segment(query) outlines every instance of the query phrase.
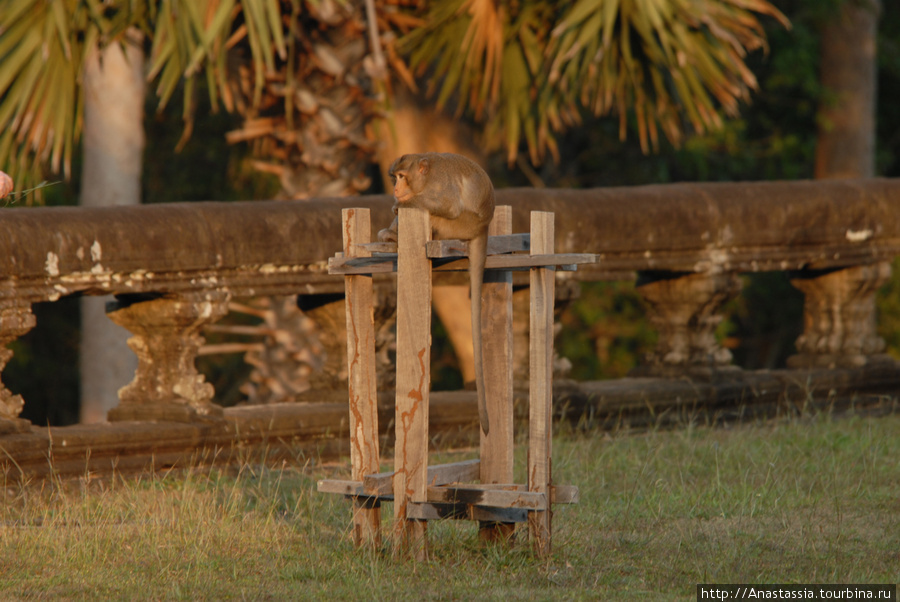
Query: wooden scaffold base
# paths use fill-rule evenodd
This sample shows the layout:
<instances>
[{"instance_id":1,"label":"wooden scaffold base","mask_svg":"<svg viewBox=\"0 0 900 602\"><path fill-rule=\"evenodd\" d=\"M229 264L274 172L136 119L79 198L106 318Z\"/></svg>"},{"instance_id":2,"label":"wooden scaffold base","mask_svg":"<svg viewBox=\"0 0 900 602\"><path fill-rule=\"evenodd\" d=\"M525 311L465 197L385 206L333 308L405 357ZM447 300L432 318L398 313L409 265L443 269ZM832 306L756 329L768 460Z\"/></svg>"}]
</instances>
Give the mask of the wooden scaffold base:
<instances>
[{"instance_id":1,"label":"wooden scaffold base","mask_svg":"<svg viewBox=\"0 0 900 602\"><path fill-rule=\"evenodd\" d=\"M512 214L510 206L497 207L491 227L483 292L482 328L490 433L481 432L480 459L434 466L428 466L428 413L430 385L432 270L467 270L464 241L431 241L430 215L421 209L401 208L398 244L372 243L369 209L343 210L343 251L329 261L329 273L345 275L349 386L349 419L351 443L351 480L320 480L318 491L348 496L353 502L353 537L356 544L380 546L380 506L383 501L394 502L394 549L422 560L427 557L426 521L451 517L479 521L482 539L510 539L516 523L527 522L534 551L542 557L551 553L551 504L578 502L578 488L551 484L551 414L554 288L556 268L574 270L577 264L595 262L594 254L554 254L554 214L543 212L531 212L531 234L511 235ZM378 439L372 273L397 271L396 437L394 471L381 473ZM513 470L512 274L513 270L530 270L530 385L527 484L514 484Z\"/></svg>"}]
</instances>

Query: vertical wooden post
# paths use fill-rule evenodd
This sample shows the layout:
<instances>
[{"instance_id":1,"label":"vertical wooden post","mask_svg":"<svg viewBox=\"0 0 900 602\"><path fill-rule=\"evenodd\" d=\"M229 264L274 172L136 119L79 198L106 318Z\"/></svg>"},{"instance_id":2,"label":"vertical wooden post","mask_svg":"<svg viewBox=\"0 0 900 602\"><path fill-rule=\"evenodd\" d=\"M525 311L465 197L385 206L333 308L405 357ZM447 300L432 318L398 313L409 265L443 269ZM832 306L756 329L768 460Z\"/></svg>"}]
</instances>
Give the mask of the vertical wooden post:
<instances>
[{"instance_id":1,"label":"vertical wooden post","mask_svg":"<svg viewBox=\"0 0 900 602\"><path fill-rule=\"evenodd\" d=\"M551 476L551 431L553 316L555 285L555 267L541 267L530 269L530 394L528 476L528 490L547 494L549 503ZM546 212L531 212L531 255L552 254L554 250L554 214ZM548 510L529 512L528 520L530 535L537 556L547 557L551 550L551 511L548 503Z\"/></svg>"},{"instance_id":2,"label":"vertical wooden post","mask_svg":"<svg viewBox=\"0 0 900 602\"><path fill-rule=\"evenodd\" d=\"M395 473L393 482L395 525L395 544L399 550L405 549L417 560L427 559L426 521L406 518L408 502L422 502L426 501L428 436L428 412L430 389L431 305L432 284L431 264L426 255L425 244L431 237L430 215L425 210L401 208L399 214L397 288L397 344Z\"/></svg>"},{"instance_id":3,"label":"vertical wooden post","mask_svg":"<svg viewBox=\"0 0 900 602\"><path fill-rule=\"evenodd\" d=\"M349 275L345 278L348 376L349 388L349 415L352 479L361 482L365 475L380 472L375 356L375 341L373 299L373 285L371 275ZM356 245L370 242L371 235L370 214L369 209L343 209L342 214L343 253L349 257L370 257L370 252ZM353 506L353 541L358 546L369 543L376 547L380 547L380 502L355 498Z\"/></svg>"},{"instance_id":4,"label":"vertical wooden post","mask_svg":"<svg viewBox=\"0 0 900 602\"><path fill-rule=\"evenodd\" d=\"M491 429L487 436L481 431L480 460L480 482L485 483L514 483L513 377L512 316L512 274L510 270L486 272L484 277L482 327L484 351L485 388ZM483 541L507 540L512 536L515 525L511 523L481 523L479 535ZM491 236L512 234L512 208L508 206L497 206L489 232Z\"/></svg>"}]
</instances>

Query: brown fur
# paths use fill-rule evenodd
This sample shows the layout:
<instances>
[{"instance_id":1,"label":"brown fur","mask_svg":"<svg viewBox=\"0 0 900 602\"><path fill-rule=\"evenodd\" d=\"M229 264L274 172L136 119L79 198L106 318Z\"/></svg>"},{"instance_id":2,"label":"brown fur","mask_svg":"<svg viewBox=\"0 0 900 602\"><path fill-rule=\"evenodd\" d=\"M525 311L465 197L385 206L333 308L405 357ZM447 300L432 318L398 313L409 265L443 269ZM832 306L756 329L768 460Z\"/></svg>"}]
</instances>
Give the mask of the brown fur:
<instances>
[{"instance_id":1,"label":"brown fur","mask_svg":"<svg viewBox=\"0 0 900 602\"><path fill-rule=\"evenodd\" d=\"M389 174L394 185L395 215L401 206L422 208L430 212L433 239L456 239L468 241L469 270L471 291L472 329L480 423L485 434L489 433L489 427L484 385L484 372L481 324L482 288L489 225L493 217L495 204L493 187L489 178L482 168L472 161L460 155L445 153L407 154L397 159L390 168ZM377 237L383 241L397 241L398 221L396 217L390 227L380 231Z\"/></svg>"}]
</instances>

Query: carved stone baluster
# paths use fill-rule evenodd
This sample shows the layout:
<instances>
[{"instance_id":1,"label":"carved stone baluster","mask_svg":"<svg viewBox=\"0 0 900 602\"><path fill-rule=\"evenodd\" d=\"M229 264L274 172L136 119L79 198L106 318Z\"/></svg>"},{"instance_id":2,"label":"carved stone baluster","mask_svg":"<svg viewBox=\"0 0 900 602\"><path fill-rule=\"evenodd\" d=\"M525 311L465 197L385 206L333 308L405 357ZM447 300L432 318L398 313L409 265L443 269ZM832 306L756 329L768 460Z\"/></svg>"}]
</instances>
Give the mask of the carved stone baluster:
<instances>
[{"instance_id":1,"label":"carved stone baluster","mask_svg":"<svg viewBox=\"0 0 900 602\"><path fill-rule=\"evenodd\" d=\"M7 345L32 329L36 323L35 317L32 313L30 303L21 303L14 301L0 303L0 373L13 356L13 351L7 348ZM32 423L19 417L24 405L22 395L15 395L0 382L0 434L6 434L28 432Z\"/></svg>"},{"instance_id":2,"label":"carved stone baluster","mask_svg":"<svg viewBox=\"0 0 900 602\"><path fill-rule=\"evenodd\" d=\"M315 323L319 343L322 347L322 367L309 375L310 390L297 396L299 400L320 401L332 397L345 400L348 383L346 335L346 306L343 293L336 295L321 295L299 296L298 304L304 315ZM390 354L395 346L395 329L397 304L395 284L374 285L374 317L376 328L376 378L378 391L392 391L395 383L395 364Z\"/></svg>"},{"instance_id":3,"label":"carved stone baluster","mask_svg":"<svg viewBox=\"0 0 900 602\"><path fill-rule=\"evenodd\" d=\"M652 275L643 274L636 289L645 303L650 321L658 331L658 341L656 347L632 373L638 375L675 377L680 376L711 377L724 371L734 371L739 368L731 365L732 354L715 340L715 330L723 318L719 311L723 304L740 293L743 284L737 274L727 272L714 274Z\"/></svg>"},{"instance_id":4,"label":"carved stone baluster","mask_svg":"<svg viewBox=\"0 0 900 602\"><path fill-rule=\"evenodd\" d=\"M223 416L222 408L212 402L215 390L196 369L194 361L204 340L200 332L203 327L216 321L226 314L230 294L220 291L167 296L143 300L124 298L108 306L108 314L111 320L127 329L135 335L128 340L128 344L138 357L138 367L133 381L119 391L120 405L109 412L110 421L137 420L194 421L213 420Z\"/></svg>"},{"instance_id":5,"label":"carved stone baluster","mask_svg":"<svg viewBox=\"0 0 900 602\"><path fill-rule=\"evenodd\" d=\"M888 361L889 357L881 353L885 347L885 342L877 333L876 302L875 295L878 289L891 278L891 266L887 261L875 264L858 266L829 272L813 272L796 275L790 283L804 293L804 331L795 343L798 353L788 359L788 366L794 368L813 368L860 367L878 361Z\"/></svg>"}]
</instances>

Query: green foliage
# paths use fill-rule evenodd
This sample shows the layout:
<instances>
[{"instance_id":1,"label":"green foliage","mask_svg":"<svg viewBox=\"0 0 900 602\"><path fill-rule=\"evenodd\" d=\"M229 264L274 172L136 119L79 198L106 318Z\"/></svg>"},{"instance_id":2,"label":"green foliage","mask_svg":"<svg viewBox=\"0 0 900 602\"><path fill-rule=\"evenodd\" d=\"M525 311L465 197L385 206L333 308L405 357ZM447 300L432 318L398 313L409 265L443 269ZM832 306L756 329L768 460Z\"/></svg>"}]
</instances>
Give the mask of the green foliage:
<instances>
[{"instance_id":1,"label":"green foliage","mask_svg":"<svg viewBox=\"0 0 900 602\"><path fill-rule=\"evenodd\" d=\"M580 122L582 110L599 116L615 112L619 117L619 137L625 140L629 115L634 117L642 150L659 147L659 128L672 144L679 145L686 130L684 119L696 133L721 128L723 114L737 116L738 102L747 99L749 90L757 87L756 79L744 61L746 53L765 46L765 34L756 15L769 15L788 25L783 15L765 0L703 0L699 2L642 0L495 3L482 0L446 0L429 4L424 26L414 29L399 42L400 51L409 55L413 66L427 73L429 85L438 89L437 103L444 106L451 100L486 124L488 140L506 147L508 161L512 164L524 139L534 164L540 163L546 151L558 156L555 134Z\"/></svg>"},{"instance_id":2,"label":"green foliage","mask_svg":"<svg viewBox=\"0 0 900 602\"><path fill-rule=\"evenodd\" d=\"M632 283L616 282L583 283L580 298L565 309L560 319L564 333L559 336L557 348L560 355L573 361L571 377L577 380L593 380L624 377L637 363L642 354L650 351L655 341L655 333L644 317L644 309Z\"/></svg>"},{"instance_id":3,"label":"green foliage","mask_svg":"<svg viewBox=\"0 0 900 602\"><path fill-rule=\"evenodd\" d=\"M765 272L745 276L743 292L723 312L728 316L723 326L727 331L726 346L731 347L735 364L748 369L771 369L784 367L789 356L796 352L794 343L803 330L803 294L790 284L788 274L784 272Z\"/></svg>"},{"instance_id":4,"label":"green foliage","mask_svg":"<svg viewBox=\"0 0 900 602\"><path fill-rule=\"evenodd\" d=\"M34 2L30 0L0 0L0 139L0 167L11 174L19 192L40 181L44 164L49 164L54 172L71 175L71 160L75 144L81 132L83 96L80 84L81 67L86 54L99 43L105 43L123 30L122 12L110 19L100 1L61 0L57 2Z\"/></svg>"},{"instance_id":5,"label":"green foliage","mask_svg":"<svg viewBox=\"0 0 900 602\"><path fill-rule=\"evenodd\" d=\"M82 68L88 54L111 43L135 43L126 35L132 28L151 34L150 79L156 79L160 110L164 108L176 90L184 91L185 138L191 132L197 74L204 72L213 111L221 101L231 110L237 102L228 70L226 50L247 37L255 77L251 92L254 101L258 103L266 77L276 71L275 54L284 57L286 50L280 2L276 0L165 0L157 2L134 0L62 0L56 1L0 0L0 168L12 176L19 192L41 181L45 169L71 177L71 161L83 127Z\"/></svg>"},{"instance_id":6,"label":"green foliage","mask_svg":"<svg viewBox=\"0 0 900 602\"><path fill-rule=\"evenodd\" d=\"M167 0L159 3L152 16L152 47L150 53L150 79L158 79L157 93L160 100L160 108L164 107L183 81L185 120L190 122L195 81L194 76L204 70L213 111L217 110L220 98L229 110L233 110L235 105L229 71L227 50L246 37L252 52L253 80L253 101L259 103L266 76L275 73L275 56L286 57L286 46L282 23L281 3L275 0Z\"/></svg>"}]
</instances>

